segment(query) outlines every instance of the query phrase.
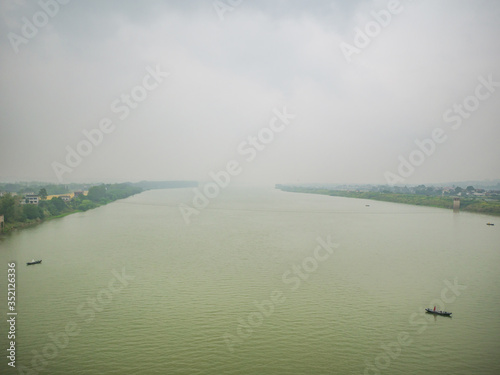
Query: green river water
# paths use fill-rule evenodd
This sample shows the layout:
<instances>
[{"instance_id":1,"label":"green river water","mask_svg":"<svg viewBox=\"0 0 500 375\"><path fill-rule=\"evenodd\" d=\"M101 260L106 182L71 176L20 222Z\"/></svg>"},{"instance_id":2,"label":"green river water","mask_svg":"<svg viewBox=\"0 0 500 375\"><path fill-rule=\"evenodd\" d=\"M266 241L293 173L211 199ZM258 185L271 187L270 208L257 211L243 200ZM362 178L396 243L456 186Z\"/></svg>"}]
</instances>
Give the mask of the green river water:
<instances>
[{"instance_id":1,"label":"green river water","mask_svg":"<svg viewBox=\"0 0 500 375\"><path fill-rule=\"evenodd\" d=\"M179 211L179 203L189 204L193 197L192 189L152 190L87 212L75 214L8 235L0 239L0 343L4 355L10 351L7 285L8 263L16 262L15 370L5 355L0 358L0 374L420 374L500 374L500 222L494 227L485 224L499 218L425 207L315 195L287 193L276 190L232 188L224 191L186 225ZM423 308L436 306L454 313L452 318L424 314ZM25 266L30 259L44 259L41 265Z\"/></svg>"}]
</instances>

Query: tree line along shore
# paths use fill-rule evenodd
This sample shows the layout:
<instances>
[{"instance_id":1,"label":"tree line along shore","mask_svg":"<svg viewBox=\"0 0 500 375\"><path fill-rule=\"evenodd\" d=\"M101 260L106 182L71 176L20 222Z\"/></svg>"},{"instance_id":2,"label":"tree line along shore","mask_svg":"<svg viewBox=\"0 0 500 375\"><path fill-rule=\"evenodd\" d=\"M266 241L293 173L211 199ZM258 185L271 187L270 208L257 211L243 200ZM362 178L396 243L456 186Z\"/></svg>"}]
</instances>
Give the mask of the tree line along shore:
<instances>
[{"instance_id":1,"label":"tree line along shore","mask_svg":"<svg viewBox=\"0 0 500 375\"><path fill-rule=\"evenodd\" d=\"M0 184L0 233L9 233L15 230L34 225L47 220L65 216L73 213L86 211L109 203L119 199L123 199L149 189L164 189L197 186L197 182L185 181L142 181L137 183L126 183L102 184L91 186L80 184L72 184L64 185L50 184L46 185L35 183Z\"/></svg>"},{"instance_id":2,"label":"tree line along shore","mask_svg":"<svg viewBox=\"0 0 500 375\"><path fill-rule=\"evenodd\" d=\"M8 233L16 229L20 229L46 220L64 216L76 212L86 211L111 202L115 200L124 198L141 192L142 188L132 186L125 184L102 184L102 185L90 187L86 193L82 191L77 194L52 194L49 195L46 188L41 188L37 194L20 194L4 193L0 198L0 215L4 215L4 225L3 232Z\"/></svg>"},{"instance_id":3,"label":"tree line along shore","mask_svg":"<svg viewBox=\"0 0 500 375\"><path fill-rule=\"evenodd\" d=\"M309 193L352 198L374 200L432 207L452 209L453 207L454 196L442 196L408 193L396 193L388 191L362 191L340 190L281 185L277 185L278 189L288 192ZM500 216L500 197L493 196L489 198L479 197L460 197L460 210L463 211Z\"/></svg>"}]
</instances>

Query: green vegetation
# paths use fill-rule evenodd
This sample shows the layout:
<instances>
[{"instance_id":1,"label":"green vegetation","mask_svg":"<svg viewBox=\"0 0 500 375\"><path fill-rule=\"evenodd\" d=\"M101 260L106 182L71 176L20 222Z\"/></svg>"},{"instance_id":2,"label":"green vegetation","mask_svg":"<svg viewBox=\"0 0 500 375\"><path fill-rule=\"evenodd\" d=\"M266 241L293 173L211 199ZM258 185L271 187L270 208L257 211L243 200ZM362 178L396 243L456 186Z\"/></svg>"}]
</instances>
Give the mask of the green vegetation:
<instances>
[{"instance_id":1,"label":"green vegetation","mask_svg":"<svg viewBox=\"0 0 500 375\"><path fill-rule=\"evenodd\" d=\"M75 212L86 211L111 202L118 199L122 199L141 192L141 188L132 186L129 184L125 183L123 184L111 184L95 186L89 188L87 196L80 195L67 202L59 197L54 197L50 200L40 200L38 205L32 204L23 204L23 199L21 195L17 196L8 193L0 198L0 215L4 215L5 225L5 232L35 224L47 219L65 216ZM40 198L47 195L48 188L40 188L39 194Z\"/></svg>"},{"instance_id":2,"label":"green vegetation","mask_svg":"<svg viewBox=\"0 0 500 375\"><path fill-rule=\"evenodd\" d=\"M4 233L39 223L43 221L61 217L77 212L86 211L111 202L120 199L139 193L145 190L193 187L197 187L197 182L191 181L143 181L135 183L103 184L79 184L75 183L62 185L52 184L46 184L39 182L5 183L0 183L0 190L4 195L0 197L0 215L4 215L5 222ZM73 192L89 190L86 196L80 195L75 197L68 202L59 197L54 197L49 200L45 199L50 195L68 195ZM40 200L38 204L24 204L23 194L38 192Z\"/></svg>"},{"instance_id":3,"label":"green vegetation","mask_svg":"<svg viewBox=\"0 0 500 375\"><path fill-rule=\"evenodd\" d=\"M38 196L39 194L40 199L46 199L48 195L46 188L41 188L39 191Z\"/></svg>"},{"instance_id":4,"label":"green vegetation","mask_svg":"<svg viewBox=\"0 0 500 375\"><path fill-rule=\"evenodd\" d=\"M87 190L90 184L78 184L74 183L68 184L48 184L40 182L24 182L22 183L0 183L0 192L7 192L20 194L29 193L35 193L37 192L48 195L53 195L68 194L75 191L80 191Z\"/></svg>"},{"instance_id":5,"label":"green vegetation","mask_svg":"<svg viewBox=\"0 0 500 375\"><path fill-rule=\"evenodd\" d=\"M121 184L113 184L94 186L89 188L86 201L91 201L95 204L106 204L113 201L118 199L122 199L135 194L139 193L143 191L143 188L135 187L128 183L123 183Z\"/></svg>"},{"instance_id":6,"label":"green vegetation","mask_svg":"<svg viewBox=\"0 0 500 375\"><path fill-rule=\"evenodd\" d=\"M291 192L309 193L352 198L366 199L425 206L453 209L453 197L447 196L425 195L419 193L411 194L407 194L386 192L369 191L365 192L357 191L332 190L326 189L310 188L290 186L279 186L280 190ZM460 210L491 215L500 215L500 200L478 198L460 198Z\"/></svg>"}]
</instances>

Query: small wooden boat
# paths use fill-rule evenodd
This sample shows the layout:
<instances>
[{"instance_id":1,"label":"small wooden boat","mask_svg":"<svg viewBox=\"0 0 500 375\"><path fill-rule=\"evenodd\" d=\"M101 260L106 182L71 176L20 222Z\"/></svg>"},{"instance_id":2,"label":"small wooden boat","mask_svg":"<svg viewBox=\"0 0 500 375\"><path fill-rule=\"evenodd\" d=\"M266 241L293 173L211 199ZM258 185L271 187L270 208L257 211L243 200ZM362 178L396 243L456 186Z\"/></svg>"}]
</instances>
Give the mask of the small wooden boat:
<instances>
[{"instance_id":1,"label":"small wooden boat","mask_svg":"<svg viewBox=\"0 0 500 375\"><path fill-rule=\"evenodd\" d=\"M38 264L42 263L42 260L36 260L35 262L34 258L31 262L27 262L27 265L31 265Z\"/></svg>"},{"instance_id":2,"label":"small wooden boat","mask_svg":"<svg viewBox=\"0 0 500 375\"><path fill-rule=\"evenodd\" d=\"M494 223L487 223L488 226L494 226Z\"/></svg>"},{"instance_id":3,"label":"small wooden boat","mask_svg":"<svg viewBox=\"0 0 500 375\"><path fill-rule=\"evenodd\" d=\"M429 313L437 315L448 316L452 316L450 315L453 313L444 311L438 310L434 310L429 308L425 308L426 312Z\"/></svg>"}]
</instances>

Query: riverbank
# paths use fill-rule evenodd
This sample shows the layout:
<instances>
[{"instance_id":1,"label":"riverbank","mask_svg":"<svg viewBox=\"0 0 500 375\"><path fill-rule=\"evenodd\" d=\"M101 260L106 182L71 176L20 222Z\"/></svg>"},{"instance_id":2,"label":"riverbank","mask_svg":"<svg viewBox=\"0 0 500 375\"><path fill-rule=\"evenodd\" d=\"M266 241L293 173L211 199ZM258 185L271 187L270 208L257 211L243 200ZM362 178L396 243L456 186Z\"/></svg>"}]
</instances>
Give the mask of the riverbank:
<instances>
[{"instance_id":1,"label":"riverbank","mask_svg":"<svg viewBox=\"0 0 500 375\"><path fill-rule=\"evenodd\" d=\"M5 223L3 232L0 232L0 236L9 234L15 231L24 229L36 226L45 222L48 221L61 218L75 213L87 211L86 210L76 209L70 211L55 215L49 216L42 218L33 219L22 222L17 221L10 223ZM98 204L89 209L93 209L108 204L107 203L103 204Z\"/></svg>"},{"instance_id":2,"label":"riverbank","mask_svg":"<svg viewBox=\"0 0 500 375\"><path fill-rule=\"evenodd\" d=\"M167 189L195 187L199 184L194 181L142 181L134 183L101 184L90 186L86 194L75 194L67 189L68 185L42 185L38 183L16 184L0 184L0 188L10 189L0 194L0 214L5 216L3 232L0 230L0 235L8 233L37 225L46 221L59 218L79 212L82 212L102 206L117 200L123 199L147 190L158 189ZM28 191L35 191L39 188L39 194L27 194L36 198L35 204L30 204L23 196ZM84 190L85 185L77 185L72 187ZM60 194L71 199L63 200Z\"/></svg>"},{"instance_id":3,"label":"riverbank","mask_svg":"<svg viewBox=\"0 0 500 375\"><path fill-rule=\"evenodd\" d=\"M49 220L55 219L96 208L117 200L125 198L142 192L143 188L132 186L129 184L106 184L90 187L87 195L79 195L68 201L63 200L61 197L54 197L50 200L38 198L35 204L25 202L21 196L8 194L5 195L0 198L0 214L4 215L5 219L3 234L8 234L14 231L23 229L37 225Z\"/></svg>"},{"instance_id":4,"label":"riverbank","mask_svg":"<svg viewBox=\"0 0 500 375\"><path fill-rule=\"evenodd\" d=\"M72 210L74 211L64 213L57 215L47 217L43 219L38 219L28 220L25 222L21 222L9 223L5 224L4 231L0 235L4 234L8 234L15 230L19 230L35 226L44 222L60 218L79 212L85 212L81 210Z\"/></svg>"},{"instance_id":5,"label":"riverbank","mask_svg":"<svg viewBox=\"0 0 500 375\"><path fill-rule=\"evenodd\" d=\"M337 196L350 198L374 200L389 202L415 205L451 209L453 208L453 197L447 196L432 196L413 194L385 193L379 192L365 192L309 188L289 186L279 186L280 190L288 192L293 192ZM485 214L490 215L500 216L500 201L494 200L488 201L478 198L463 198L460 203L460 211Z\"/></svg>"}]
</instances>

